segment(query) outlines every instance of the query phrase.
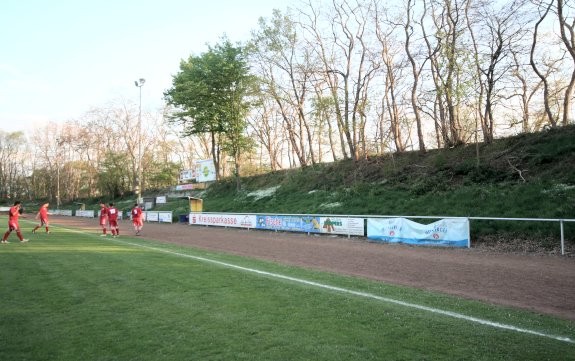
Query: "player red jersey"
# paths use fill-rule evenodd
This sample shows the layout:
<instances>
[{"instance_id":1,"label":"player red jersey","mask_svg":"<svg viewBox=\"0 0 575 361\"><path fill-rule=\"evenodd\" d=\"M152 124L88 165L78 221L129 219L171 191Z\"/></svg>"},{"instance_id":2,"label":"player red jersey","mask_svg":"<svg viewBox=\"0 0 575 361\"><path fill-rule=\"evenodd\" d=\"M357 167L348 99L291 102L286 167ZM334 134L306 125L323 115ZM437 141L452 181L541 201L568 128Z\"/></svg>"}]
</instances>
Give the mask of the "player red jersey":
<instances>
[{"instance_id":1,"label":"player red jersey","mask_svg":"<svg viewBox=\"0 0 575 361\"><path fill-rule=\"evenodd\" d=\"M140 218L142 214L142 210L138 207L134 207L131 212L133 220L134 219L140 219Z\"/></svg>"},{"instance_id":2,"label":"player red jersey","mask_svg":"<svg viewBox=\"0 0 575 361\"><path fill-rule=\"evenodd\" d=\"M21 242L26 242L29 240L24 239L19 228L18 221L20 214L20 212L22 209L19 201L16 201L9 211L8 229L2 238L1 243L9 243L7 239L12 231L16 231L19 238Z\"/></svg>"},{"instance_id":3,"label":"player red jersey","mask_svg":"<svg viewBox=\"0 0 575 361\"><path fill-rule=\"evenodd\" d=\"M118 224L117 219L118 221L118 214L119 212L117 208L116 208L112 205L111 204L107 211L108 213L108 221L113 235L115 236L119 235L119 231Z\"/></svg>"},{"instance_id":4,"label":"player red jersey","mask_svg":"<svg viewBox=\"0 0 575 361\"><path fill-rule=\"evenodd\" d=\"M10 207L8 222L9 227L10 226L14 225L16 229L17 227L18 229L18 217L20 217L20 212L18 212L19 207L17 206L12 206L14 207Z\"/></svg>"},{"instance_id":5,"label":"player red jersey","mask_svg":"<svg viewBox=\"0 0 575 361\"><path fill-rule=\"evenodd\" d=\"M106 218L108 214L108 208L105 206L101 206L100 213L100 219Z\"/></svg>"},{"instance_id":6,"label":"player red jersey","mask_svg":"<svg viewBox=\"0 0 575 361\"><path fill-rule=\"evenodd\" d=\"M135 206L131 211L133 225L137 227L137 226L141 226L143 225L142 212L141 208L140 208L137 206Z\"/></svg>"},{"instance_id":7,"label":"player red jersey","mask_svg":"<svg viewBox=\"0 0 575 361\"><path fill-rule=\"evenodd\" d=\"M107 226L106 225L107 220L108 216L108 209L105 205L101 205L100 214L100 225L103 227ZM104 233L105 235L105 232Z\"/></svg>"},{"instance_id":8,"label":"player red jersey","mask_svg":"<svg viewBox=\"0 0 575 361\"><path fill-rule=\"evenodd\" d=\"M40 219L43 221L47 220L48 215L48 211L47 207L41 207L39 211Z\"/></svg>"},{"instance_id":9,"label":"player red jersey","mask_svg":"<svg viewBox=\"0 0 575 361\"><path fill-rule=\"evenodd\" d=\"M118 209L112 206L107 209L107 212L109 221L117 221L118 217Z\"/></svg>"}]
</instances>

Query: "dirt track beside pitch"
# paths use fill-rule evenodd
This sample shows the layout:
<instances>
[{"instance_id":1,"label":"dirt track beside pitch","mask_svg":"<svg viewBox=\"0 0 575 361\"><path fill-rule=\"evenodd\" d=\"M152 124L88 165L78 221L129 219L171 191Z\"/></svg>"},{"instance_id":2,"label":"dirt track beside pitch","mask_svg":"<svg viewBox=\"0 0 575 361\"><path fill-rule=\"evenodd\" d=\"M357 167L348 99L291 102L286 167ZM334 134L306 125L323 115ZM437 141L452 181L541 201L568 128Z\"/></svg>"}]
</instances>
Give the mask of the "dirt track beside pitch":
<instances>
[{"instance_id":1,"label":"dirt track beside pitch","mask_svg":"<svg viewBox=\"0 0 575 361\"><path fill-rule=\"evenodd\" d=\"M506 254L469 249L433 248L368 242L364 239L308 235L304 234L189 226L184 224L167 224L145 223L142 234L143 238L213 251L222 252L340 274L349 275L453 295L500 305L516 307L575 321L575 258L535 255ZM101 232L97 220L72 217L51 217L52 224L78 228L97 233ZM133 236L134 232L129 221L120 221L122 236Z\"/></svg>"}]
</instances>

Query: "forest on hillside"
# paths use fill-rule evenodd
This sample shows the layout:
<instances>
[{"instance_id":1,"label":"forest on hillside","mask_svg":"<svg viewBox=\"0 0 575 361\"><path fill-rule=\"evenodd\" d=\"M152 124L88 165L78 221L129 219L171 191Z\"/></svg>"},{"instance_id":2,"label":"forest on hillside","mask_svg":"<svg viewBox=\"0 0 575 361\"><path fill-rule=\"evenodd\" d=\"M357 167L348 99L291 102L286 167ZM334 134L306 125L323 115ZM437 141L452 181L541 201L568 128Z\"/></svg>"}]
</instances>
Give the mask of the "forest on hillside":
<instances>
[{"instance_id":1,"label":"forest on hillside","mask_svg":"<svg viewBox=\"0 0 575 361\"><path fill-rule=\"evenodd\" d=\"M50 123L29 133L0 131L0 198L45 199L57 204L88 197L129 195L140 182L143 192L176 184L179 170L191 168L196 160L213 159L218 166L218 175L240 177L283 169L304 168L341 160L362 161L374 156L455 148L473 144L489 144L503 136L564 127L574 123L572 105L575 82L575 9L570 1L515 0L495 1L457 0L323 0L309 0L262 18L248 41L239 44L226 36L202 54L193 54L181 64L172 89L166 89L164 109L138 111L138 105L122 99L88 110L81 116L62 123ZM203 97L209 101L200 104L191 101ZM236 66L247 72L231 73Z\"/></svg>"}]
</instances>

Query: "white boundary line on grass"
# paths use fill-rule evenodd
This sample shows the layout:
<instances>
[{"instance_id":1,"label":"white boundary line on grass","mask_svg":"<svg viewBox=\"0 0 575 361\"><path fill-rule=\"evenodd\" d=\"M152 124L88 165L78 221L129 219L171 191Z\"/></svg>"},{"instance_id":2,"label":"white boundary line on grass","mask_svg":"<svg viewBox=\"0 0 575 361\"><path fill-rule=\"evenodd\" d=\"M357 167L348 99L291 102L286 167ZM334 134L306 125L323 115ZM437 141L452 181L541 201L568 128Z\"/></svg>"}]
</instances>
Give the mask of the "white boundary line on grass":
<instances>
[{"instance_id":1,"label":"white boundary line on grass","mask_svg":"<svg viewBox=\"0 0 575 361\"><path fill-rule=\"evenodd\" d=\"M329 290L377 300L419 310L476 323L483 325L506 330L548 338L568 343L575 344L575 341L568 337L554 335L517 327L511 325L494 322L458 313L402 301L397 300L372 294L329 285L307 280L283 275L246 267L240 266L203 257L181 253L164 249L116 239L112 239L112 241L156 251L181 257L188 258L204 262L266 276L274 278L281 279ZM85 234L85 232L68 229L74 232Z\"/></svg>"},{"instance_id":2,"label":"white boundary line on grass","mask_svg":"<svg viewBox=\"0 0 575 361\"><path fill-rule=\"evenodd\" d=\"M153 247L130 242L113 239L113 241L144 248L168 254L192 259L249 272L270 277L287 280L298 283L312 286L338 292L345 293L372 299L438 314L468 321L484 325L507 330L539 336L553 339L569 343L575 344L575 341L567 337L558 336L521 328L510 325L485 320L457 313L411 303L397 300L368 293L356 291L344 288L332 286L302 279L240 266L203 257L180 253L160 248Z\"/></svg>"}]
</instances>

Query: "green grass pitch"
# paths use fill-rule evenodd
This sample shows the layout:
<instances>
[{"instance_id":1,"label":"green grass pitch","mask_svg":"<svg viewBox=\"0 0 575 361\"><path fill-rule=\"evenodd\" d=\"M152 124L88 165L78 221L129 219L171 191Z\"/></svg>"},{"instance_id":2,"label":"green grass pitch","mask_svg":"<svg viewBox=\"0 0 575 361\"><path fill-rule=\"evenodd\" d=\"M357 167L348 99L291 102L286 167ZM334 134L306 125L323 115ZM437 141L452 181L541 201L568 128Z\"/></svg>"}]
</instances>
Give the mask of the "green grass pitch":
<instances>
[{"instance_id":1,"label":"green grass pitch","mask_svg":"<svg viewBox=\"0 0 575 361\"><path fill-rule=\"evenodd\" d=\"M95 234L53 226L51 236L40 233L29 237L32 222L20 221L29 242L21 245L13 234L10 238L12 243L0 246L0 360L323 360L574 360L575 353L575 323L546 316L358 278L341 276L245 258L123 236L117 239L103 238ZM504 329L473 321L484 320L517 329ZM470 319L453 317L432 310L447 311ZM6 224L6 217L0 217L0 224ZM397 300L405 305L386 301Z\"/></svg>"}]
</instances>

